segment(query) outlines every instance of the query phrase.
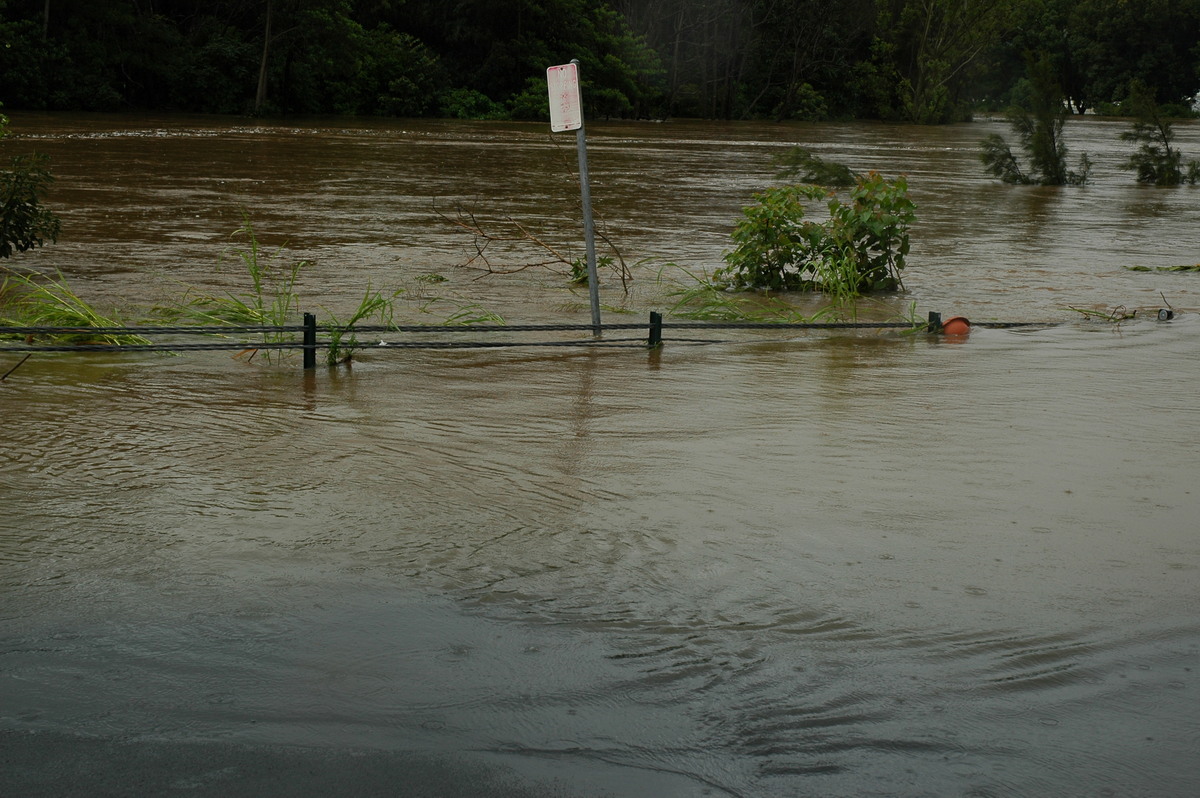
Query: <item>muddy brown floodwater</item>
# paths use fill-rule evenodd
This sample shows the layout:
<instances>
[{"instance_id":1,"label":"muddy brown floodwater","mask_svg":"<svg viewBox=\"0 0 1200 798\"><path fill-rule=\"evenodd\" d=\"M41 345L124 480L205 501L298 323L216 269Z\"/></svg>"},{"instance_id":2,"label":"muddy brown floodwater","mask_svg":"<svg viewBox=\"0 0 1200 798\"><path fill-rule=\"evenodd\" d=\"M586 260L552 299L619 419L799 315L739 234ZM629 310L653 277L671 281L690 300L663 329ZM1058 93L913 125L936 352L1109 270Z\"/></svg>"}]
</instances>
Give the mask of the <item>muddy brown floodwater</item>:
<instances>
[{"instance_id":1,"label":"muddy brown floodwater","mask_svg":"<svg viewBox=\"0 0 1200 798\"><path fill-rule=\"evenodd\" d=\"M589 135L597 215L635 270L629 295L609 273L601 290L608 320L643 319L693 272L718 266L737 209L772 179L771 155L794 142L855 168L907 174L919 211L906 294L878 299L866 312L892 318L908 308L1046 326L975 330L965 341L885 332L729 334L722 343L645 348L363 352L352 366L303 376L296 361L233 360L225 353L36 355L0 385L0 786L11 795L87 794L92 783L118 794L236 794L276 764L278 795L298 766L328 778L336 756L395 777L441 779L447 796L483 771L514 794L649 796L1190 795L1200 774L1200 536L1199 275L1125 269L1196 263L1200 188L1148 189L1117 167L1127 155L1118 120L1071 121L1067 144L1095 161L1095 183L1082 188L1007 187L985 178L976 145L999 121L939 128L678 123L594 125ZM535 125L347 120L278 124L219 119L16 114L6 150L37 149L52 155L63 239L12 264L64 273L83 297L132 312L185 291L244 291L236 263L222 257L246 210L266 247L306 261L299 288L305 309L341 314L371 286L404 289L398 314L433 322L460 310L497 312L510 322L587 321L586 299L546 268L487 278L461 266L473 244L432 210L463 207L492 222L512 217L576 255L572 144ZM1142 308L1122 325L1091 322L1071 309ZM1200 126L1180 124L1178 143L1188 157L1200 157ZM1153 319L1169 303L1174 321Z\"/></svg>"}]
</instances>

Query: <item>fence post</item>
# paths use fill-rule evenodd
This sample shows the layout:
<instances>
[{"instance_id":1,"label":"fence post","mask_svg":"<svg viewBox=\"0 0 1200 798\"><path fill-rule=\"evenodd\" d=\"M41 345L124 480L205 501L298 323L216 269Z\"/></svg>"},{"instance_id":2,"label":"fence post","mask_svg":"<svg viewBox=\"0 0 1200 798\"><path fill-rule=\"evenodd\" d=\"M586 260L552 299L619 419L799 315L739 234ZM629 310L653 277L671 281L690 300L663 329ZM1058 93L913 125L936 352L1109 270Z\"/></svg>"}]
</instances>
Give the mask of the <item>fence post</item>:
<instances>
[{"instance_id":1,"label":"fence post","mask_svg":"<svg viewBox=\"0 0 1200 798\"><path fill-rule=\"evenodd\" d=\"M931 311L928 315L928 322L927 331L930 333L940 333L942 330L942 321L940 312Z\"/></svg>"},{"instance_id":2,"label":"fence post","mask_svg":"<svg viewBox=\"0 0 1200 798\"><path fill-rule=\"evenodd\" d=\"M662 347L662 314L652 311L650 313L650 321L648 335L648 347L653 348Z\"/></svg>"},{"instance_id":3,"label":"fence post","mask_svg":"<svg viewBox=\"0 0 1200 798\"><path fill-rule=\"evenodd\" d=\"M308 370L315 369L316 363L316 318L314 314L308 313L304 313L303 348L303 369Z\"/></svg>"}]
</instances>

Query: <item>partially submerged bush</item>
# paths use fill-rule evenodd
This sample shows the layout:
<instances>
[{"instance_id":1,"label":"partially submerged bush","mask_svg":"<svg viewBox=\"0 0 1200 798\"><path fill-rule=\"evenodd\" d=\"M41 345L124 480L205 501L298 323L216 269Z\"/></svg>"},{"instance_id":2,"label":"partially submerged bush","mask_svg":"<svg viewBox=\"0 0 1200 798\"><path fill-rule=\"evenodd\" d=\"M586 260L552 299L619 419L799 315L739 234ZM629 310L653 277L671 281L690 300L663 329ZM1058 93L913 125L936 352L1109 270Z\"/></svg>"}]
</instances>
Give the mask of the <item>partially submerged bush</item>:
<instances>
[{"instance_id":1,"label":"partially submerged bush","mask_svg":"<svg viewBox=\"0 0 1200 798\"><path fill-rule=\"evenodd\" d=\"M1189 163L1186 172L1182 167L1182 152L1172 147L1174 132L1171 122L1162 115L1152 90L1139 80L1133 80L1130 85L1130 95L1125 104L1132 112L1135 118L1129 130L1122 133L1120 137L1124 141L1140 144L1139 148L1122 167L1136 172L1138 182L1164 186L1172 186L1187 182L1195 183L1200 176L1200 162L1194 161Z\"/></svg>"},{"instance_id":2,"label":"partially submerged bush","mask_svg":"<svg viewBox=\"0 0 1200 798\"><path fill-rule=\"evenodd\" d=\"M1092 164L1086 153L1081 156L1078 172L1067 168L1067 149L1062 136L1067 112L1062 91L1055 79L1049 58L1029 61L1029 91L1024 106L1016 105L1008 111L1009 122L1029 161L1029 170L1023 170L1004 138L997 134L991 134L981 141L981 159L987 171L1007 183L1016 184L1064 185L1081 185L1087 182Z\"/></svg>"},{"instance_id":3,"label":"partially submerged bush","mask_svg":"<svg viewBox=\"0 0 1200 798\"><path fill-rule=\"evenodd\" d=\"M736 247L724 256L727 265L713 274L716 280L734 288L821 291L845 298L872 291L901 289L901 275L909 249L909 227L915 219L915 205L908 197L906 180L901 176L891 183L873 171L859 178L846 203L819 185L792 185L768 189L755 195L756 204L746 207L732 235ZM823 223L804 220L804 202L826 198L829 218Z\"/></svg>"},{"instance_id":4,"label":"partially submerged bush","mask_svg":"<svg viewBox=\"0 0 1200 798\"><path fill-rule=\"evenodd\" d=\"M1005 139L997 134L990 134L982 140L980 157L987 171L1004 182L1012 184L1065 185L1083 185L1089 180L1092 163L1086 152L1080 156L1078 171L1068 169L1066 163L1067 149L1062 140L1063 117L1046 118L1034 116L1018 107L1009 111L1010 123L1017 134L1030 162L1029 173L1024 172Z\"/></svg>"},{"instance_id":5,"label":"partially submerged bush","mask_svg":"<svg viewBox=\"0 0 1200 798\"><path fill-rule=\"evenodd\" d=\"M10 169L0 171L0 258L10 258L13 253L43 246L47 240L55 242L60 231L60 220L40 203L53 178L48 169L49 156L36 154L13 157ZM9 124L6 116L0 112L0 140L9 135Z\"/></svg>"},{"instance_id":6,"label":"partially submerged bush","mask_svg":"<svg viewBox=\"0 0 1200 798\"><path fill-rule=\"evenodd\" d=\"M785 179L798 178L800 182L823 186L849 186L854 185L859 176L842 164L827 161L799 146L795 146L783 153L775 156L774 161L779 170L776 174L777 178Z\"/></svg>"}]
</instances>

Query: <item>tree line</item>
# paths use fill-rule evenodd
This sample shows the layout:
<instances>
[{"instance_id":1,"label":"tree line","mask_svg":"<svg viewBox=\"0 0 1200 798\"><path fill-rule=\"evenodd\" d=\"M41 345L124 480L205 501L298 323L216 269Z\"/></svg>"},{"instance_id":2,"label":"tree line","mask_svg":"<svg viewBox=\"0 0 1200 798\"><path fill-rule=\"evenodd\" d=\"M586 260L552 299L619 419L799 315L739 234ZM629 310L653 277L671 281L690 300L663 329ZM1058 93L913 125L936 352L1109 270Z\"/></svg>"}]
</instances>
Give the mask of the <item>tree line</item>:
<instances>
[{"instance_id":1,"label":"tree line","mask_svg":"<svg viewBox=\"0 0 1200 798\"><path fill-rule=\"evenodd\" d=\"M1135 82L1181 116L1200 89L1200 0L177 0L0 0L0 100L10 108L65 110L165 110L236 114L339 114L546 119L545 67L579 58L589 114L595 117L696 117L720 119L876 119L939 123L964 119L979 108L1002 109L1022 102L1031 90L1030 64L1048 65L1063 102L1072 111L1119 111Z\"/></svg>"}]
</instances>

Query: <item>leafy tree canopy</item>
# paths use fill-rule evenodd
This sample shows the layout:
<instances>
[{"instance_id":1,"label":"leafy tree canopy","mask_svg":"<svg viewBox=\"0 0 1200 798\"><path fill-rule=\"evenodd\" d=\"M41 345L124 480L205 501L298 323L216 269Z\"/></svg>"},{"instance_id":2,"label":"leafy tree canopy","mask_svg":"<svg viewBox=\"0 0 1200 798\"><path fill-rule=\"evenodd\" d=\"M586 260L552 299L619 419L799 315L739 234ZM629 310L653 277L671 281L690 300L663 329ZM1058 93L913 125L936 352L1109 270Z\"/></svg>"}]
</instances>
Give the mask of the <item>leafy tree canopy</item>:
<instances>
[{"instance_id":1,"label":"leafy tree canopy","mask_svg":"<svg viewBox=\"0 0 1200 798\"><path fill-rule=\"evenodd\" d=\"M1045 53L1071 109L1082 112L1121 102L1136 78L1165 102L1183 106L1200 90L1200 0L521 0L0 0L0 97L12 107L81 110L153 109L229 113L309 113L545 117L544 69L579 58L589 113L596 116L809 119L868 117L935 123L962 119L981 104L1004 109L1024 76L1026 52Z\"/></svg>"}]
</instances>

